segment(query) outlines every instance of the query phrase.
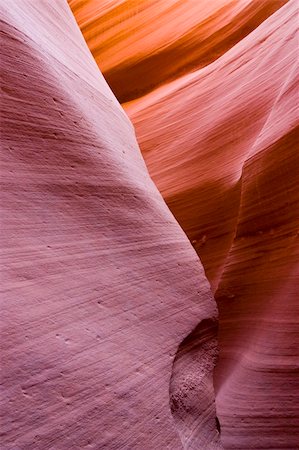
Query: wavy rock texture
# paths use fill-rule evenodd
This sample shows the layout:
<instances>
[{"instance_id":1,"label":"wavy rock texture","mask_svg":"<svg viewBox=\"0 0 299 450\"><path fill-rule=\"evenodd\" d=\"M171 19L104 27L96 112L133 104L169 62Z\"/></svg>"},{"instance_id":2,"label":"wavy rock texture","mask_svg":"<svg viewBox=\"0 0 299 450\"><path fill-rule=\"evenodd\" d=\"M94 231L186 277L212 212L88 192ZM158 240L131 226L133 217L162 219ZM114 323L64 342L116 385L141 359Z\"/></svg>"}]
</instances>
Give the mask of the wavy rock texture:
<instances>
[{"instance_id":1,"label":"wavy rock texture","mask_svg":"<svg viewBox=\"0 0 299 450\"><path fill-rule=\"evenodd\" d=\"M226 449L297 449L299 440L298 381L299 334L298 329L298 272L299 264L298 231L298 115L295 110L298 99L297 67L298 55L298 5L296 1L282 2L271 1L253 2L163 2L163 8L154 1L140 2L140 11L134 2L106 2L102 8L97 1L81 2L70 0L70 4L91 50L120 101L133 100L124 106L136 128L137 135L149 172L173 213L186 232L200 256L220 308L220 358L215 379L217 390L217 411L221 424L221 439ZM188 366L191 386L197 369L191 366L200 355L195 338L192 344L184 340L175 361L174 370L182 365ZM183 433L188 417L177 414L175 418ZM191 411L197 407L196 399L189 395L185 397ZM160 85L158 89L141 98L136 98ZM185 76L177 78L183 72L191 72ZM176 78L170 85L164 82Z\"/></svg>"},{"instance_id":2,"label":"wavy rock texture","mask_svg":"<svg viewBox=\"0 0 299 450\"><path fill-rule=\"evenodd\" d=\"M3 396L1 408L1 449L109 449L137 450L220 448L218 432L216 428L212 373L216 352L215 333L216 307L198 257L170 212L149 176L138 148L132 125L99 72L66 2L23 0L1 4L2 28L1 62L2 66L2 137L4 148L2 164L2 234L3 287L1 356ZM192 385L188 382L188 346L201 352L201 358L192 362L195 371L200 374ZM198 402L193 415L185 398L195 388Z\"/></svg>"},{"instance_id":3,"label":"wavy rock texture","mask_svg":"<svg viewBox=\"0 0 299 450\"><path fill-rule=\"evenodd\" d=\"M217 413L220 418L223 444L227 449L296 449L299 441L298 428L299 413L296 401L299 392L298 373L298 352L299 344L298 321L298 214L299 208L297 187L299 170L296 103L298 99L298 85L296 81L298 15L296 2L290 2L234 48L208 67L177 81L128 106L127 110L136 127L138 138L151 174L169 206L198 251L212 285L220 310L220 359L216 374L217 396Z\"/></svg>"},{"instance_id":4,"label":"wavy rock texture","mask_svg":"<svg viewBox=\"0 0 299 450\"><path fill-rule=\"evenodd\" d=\"M287 0L165 0L68 0L87 43L111 88L121 102L129 101L182 74L206 65L213 61L249 33L266 18L284 4Z\"/></svg>"}]
</instances>

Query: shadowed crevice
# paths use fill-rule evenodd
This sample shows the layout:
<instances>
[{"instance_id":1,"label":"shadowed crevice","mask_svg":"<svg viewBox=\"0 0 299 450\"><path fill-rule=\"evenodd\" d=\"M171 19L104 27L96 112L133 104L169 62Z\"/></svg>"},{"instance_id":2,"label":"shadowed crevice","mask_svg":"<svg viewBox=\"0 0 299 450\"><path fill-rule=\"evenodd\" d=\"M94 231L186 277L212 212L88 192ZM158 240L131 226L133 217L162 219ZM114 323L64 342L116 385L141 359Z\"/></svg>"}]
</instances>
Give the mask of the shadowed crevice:
<instances>
[{"instance_id":1,"label":"shadowed crevice","mask_svg":"<svg viewBox=\"0 0 299 450\"><path fill-rule=\"evenodd\" d=\"M176 355L173 364L169 393L170 397L170 406L177 430L180 436L184 449L193 450L204 448L208 450L217 449L221 449L220 438L219 434L220 424L217 427L216 412L214 398L213 371L218 357L217 338L218 321L214 318L209 318L201 321L196 327L182 342L179 347Z\"/></svg>"}]
</instances>

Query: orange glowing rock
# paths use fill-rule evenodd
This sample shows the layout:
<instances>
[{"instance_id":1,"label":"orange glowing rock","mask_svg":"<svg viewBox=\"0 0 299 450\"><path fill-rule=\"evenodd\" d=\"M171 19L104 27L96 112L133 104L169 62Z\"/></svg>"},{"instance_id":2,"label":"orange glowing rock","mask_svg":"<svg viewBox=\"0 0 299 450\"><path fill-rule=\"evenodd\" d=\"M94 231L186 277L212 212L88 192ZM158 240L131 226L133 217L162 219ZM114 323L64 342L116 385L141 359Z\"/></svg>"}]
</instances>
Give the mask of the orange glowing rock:
<instances>
[{"instance_id":1,"label":"orange glowing rock","mask_svg":"<svg viewBox=\"0 0 299 450\"><path fill-rule=\"evenodd\" d=\"M267 17L285 3L287 0L254 1L250 0L184 0L112 0L108 1L96 0L68 0L70 5L88 45L100 68L113 91L121 102L131 100L180 75L204 66L213 61L254 29Z\"/></svg>"},{"instance_id":2,"label":"orange glowing rock","mask_svg":"<svg viewBox=\"0 0 299 450\"><path fill-rule=\"evenodd\" d=\"M193 397L184 398L189 384L181 391L182 381L189 368L187 348L200 346L206 360L205 365L199 360L193 362L199 374L192 386L200 400L195 416L199 429L206 431L191 439L201 447L221 448L216 424L212 374L216 356L216 306L199 260L187 238L175 220L149 176L139 150L132 125L100 73L86 45L69 7L65 2L20 1L1 4L2 27L1 56L2 80L2 135L3 157L1 161L2 254L1 359L1 449L39 450L112 449L133 450L181 449L192 418L190 412L186 433L181 433L173 418L180 403L180 412L188 409Z\"/></svg>"},{"instance_id":3,"label":"orange glowing rock","mask_svg":"<svg viewBox=\"0 0 299 450\"><path fill-rule=\"evenodd\" d=\"M70 4L89 46L108 81L135 125L138 140L150 174L174 214L200 256L216 297L220 311L220 358L215 376L218 414L220 418L222 442L227 449L295 448L299 440L297 398L299 387L296 380L296 360L299 346L297 310L298 288L298 181L299 177L297 115L298 91L296 64L298 60L298 6L296 1L282 2L271 1L221 2L139 2L143 9L138 12L134 2L124 2L117 8L110 2L111 23L102 20L105 16L95 10L89 28L79 15L95 2L80 3L73 0Z\"/></svg>"}]
</instances>

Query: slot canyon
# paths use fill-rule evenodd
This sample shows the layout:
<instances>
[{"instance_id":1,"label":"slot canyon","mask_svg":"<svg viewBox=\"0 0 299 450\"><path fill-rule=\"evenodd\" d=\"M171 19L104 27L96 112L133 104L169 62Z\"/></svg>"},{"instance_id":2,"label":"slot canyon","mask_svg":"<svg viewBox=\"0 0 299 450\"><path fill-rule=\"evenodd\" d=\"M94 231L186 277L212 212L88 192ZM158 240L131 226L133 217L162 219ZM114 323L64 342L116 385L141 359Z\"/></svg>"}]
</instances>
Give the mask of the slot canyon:
<instances>
[{"instance_id":1,"label":"slot canyon","mask_svg":"<svg viewBox=\"0 0 299 450\"><path fill-rule=\"evenodd\" d=\"M0 0L1 26L1 363L0 450L299 450L299 88L299 1L293 0Z\"/></svg>"}]
</instances>

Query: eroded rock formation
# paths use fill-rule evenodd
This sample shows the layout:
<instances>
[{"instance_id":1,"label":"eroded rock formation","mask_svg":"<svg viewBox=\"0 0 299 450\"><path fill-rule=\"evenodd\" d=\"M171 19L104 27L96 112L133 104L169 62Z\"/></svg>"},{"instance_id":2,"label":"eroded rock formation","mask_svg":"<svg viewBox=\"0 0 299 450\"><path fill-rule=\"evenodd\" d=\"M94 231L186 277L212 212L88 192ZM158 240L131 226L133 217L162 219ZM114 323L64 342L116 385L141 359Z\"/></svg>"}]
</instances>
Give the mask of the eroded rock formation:
<instances>
[{"instance_id":1,"label":"eroded rock formation","mask_svg":"<svg viewBox=\"0 0 299 450\"><path fill-rule=\"evenodd\" d=\"M205 66L216 59L254 29L266 18L283 5L288 0L182 0L107 0L103 2L98 0L68 0L87 43L114 93L121 102L132 100L160 85L194 69Z\"/></svg>"},{"instance_id":2,"label":"eroded rock formation","mask_svg":"<svg viewBox=\"0 0 299 450\"><path fill-rule=\"evenodd\" d=\"M133 1L107 2L102 8L97 1L69 1L91 50L120 101L134 100L124 105L134 125L149 172L166 201L200 256L220 308L220 357L215 379L217 390L217 412L220 418L222 441L226 449L297 449L299 440L298 381L298 271L299 264L298 237L298 115L295 110L298 103L298 3L269 1L163 2L163 8L154 1L139 2L139 9ZM188 367L195 358L192 344L182 354L182 361L189 356ZM178 415L177 420L189 420Z\"/></svg>"},{"instance_id":3,"label":"eroded rock formation","mask_svg":"<svg viewBox=\"0 0 299 450\"><path fill-rule=\"evenodd\" d=\"M218 420L215 415L212 375L217 354L216 345L217 314L203 271L195 254L148 175L129 120L102 77L65 2L22 0L1 4L2 25L3 109L2 210L3 254L2 360L4 393L1 448L69 450L78 448L144 450L170 449L211 450L220 448L219 430L224 448L238 450L297 449L299 440L298 381L298 259L298 115L296 111L298 96L298 8L296 0L239 1L117 0L68 1L99 67L133 122L150 175L199 255L219 306L220 317L219 332L220 355L214 379Z\"/></svg>"},{"instance_id":4,"label":"eroded rock formation","mask_svg":"<svg viewBox=\"0 0 299 450\"><path fill-rule=\"evenodd\" d=\"M2 220L2 254L1 380L4 394L1 406L1 450L133 449L144 450L195 448L219 449L220 445L216 426L212 374L216 354L215 327L205 325L216 321L216 307L198 257L150 178L138 148L132 125L99 72L66 2L24 0L1 3L2 31L1 45L2 87ZM192 421L181 423L171 415L174 398L182 400L180 378L186 379L184 357L180 347L186 339L202 352L207 362L198 361L202 377L196 380L197 407ZM176 410L181 416L187 408L183 402ZM203 433L187 431L191 424Z\"/></svg>"},{"instance_id":5,"label":"eroded rock formation","mask_svg":"<svg viewBox=\"0 0 299 450\"><path fill-rule=\"evenodd\" d=\"M299 267L298 228L298 179L299 175L298 146L298 113L296 109L298 98L298 34L298 11L296 2L290 2L231 50L209 66L178 80L127 106L127 111L136 127L138 138L151 175L177 219L187 233L202 260L220 309L219 343L220 357L215 379L217 390L217 413L220 419L222 441L226 449L296 449L299 441L298 431L299 413L296 399L299 393L298 370L299 335L298 330L298 272Z\"/></svg>"}]
</instances>

